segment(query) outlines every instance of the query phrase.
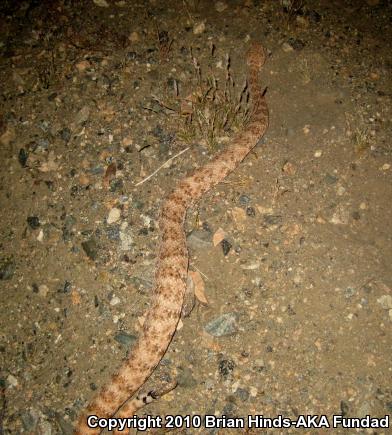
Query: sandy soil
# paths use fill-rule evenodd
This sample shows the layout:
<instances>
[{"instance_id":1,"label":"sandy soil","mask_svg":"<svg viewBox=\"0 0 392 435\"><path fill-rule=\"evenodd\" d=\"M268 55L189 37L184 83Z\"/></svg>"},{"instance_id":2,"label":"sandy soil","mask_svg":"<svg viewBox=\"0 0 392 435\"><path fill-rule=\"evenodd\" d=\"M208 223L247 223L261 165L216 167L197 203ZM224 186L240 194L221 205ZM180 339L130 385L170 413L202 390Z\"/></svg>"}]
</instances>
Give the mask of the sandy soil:
<instances>
[{"instance_id":1,"label":"sandy soil","mask_svg":"<svg viewBox=\"0 0 392 435\"><path fill-rule=\"evenodd\" d=\"M252 415L296 417L305 414L384 417L392 412L392 279L391 44L392 7L389 1L251 1L117 1L101 7L99 2L56 1L3 1L1 7L1 165L0 275L1 379L0 434L69 434L77 414L133 346L150 301L158 236L157 219L161 199L186 172L208 160L213 153L200 136L188 141L180 134L182 117L164 107L163 102L185 103L197 86L193 57L205 71L224 82L226 59L230 55L232 76L239 91L245 79L244 54L251 40L260 40L270 53L261 77L272 117L268 133L243 164L188 213L190 271L200 271L208 304L197 301L191 315L182 322L165 357L149 383L176 378L179 386L143 411L151 415L211 414L241 417ZM189 149L143 184L135 185L189 145ZM227 433L227 430L183 428L182 433ZM218 138L222 148L235 132L229 129ZM214 235L223 229L225 242L213 246ZM391 433L391 429L362 430L356 433ZM295 428L271 433L296 433ZM315 428L300 433L323 433ZM349 433L340 428L332 433Z\"/></svg>"}]
</instances>

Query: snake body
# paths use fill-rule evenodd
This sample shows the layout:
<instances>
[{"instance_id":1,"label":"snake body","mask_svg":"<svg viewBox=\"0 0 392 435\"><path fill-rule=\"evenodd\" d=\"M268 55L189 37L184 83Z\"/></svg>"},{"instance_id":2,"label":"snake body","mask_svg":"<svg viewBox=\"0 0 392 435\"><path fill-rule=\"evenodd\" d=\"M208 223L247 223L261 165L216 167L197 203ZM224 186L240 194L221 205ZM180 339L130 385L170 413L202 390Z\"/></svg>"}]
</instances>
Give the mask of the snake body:
<instances>
[{"instance_id":1,"label":"snake body","mask_svg":"<svg viewBox=\"0 0 392 435\"><path fill-rule=\"evenodd\" d=\"M129 400L147 380L166 352L177 326L180 316L186 288L188 265L188 255L184 225L187 209L194 204L208 191L223 180L229 173L233 171L254 147L265 133L269 121L268 109L259 82L259 74L265 61L265 51L259 43L252 43L247 55L247 78L252 107L252 114L245 130L234 137L230 144L201 168L196 169L194 173L181 180L175 189L169 194L161 207L159 222L160 239L155 276L155 286L152 303L147 313L142 332L130 354L110 380L86 408L79 418L75 428L75 435L89 435L101 433L101 429L87 427L87 415L95 415L101 418L108 418L115 415L131 417L149 398L137 398Z\"/></svg>"}]
</instances>

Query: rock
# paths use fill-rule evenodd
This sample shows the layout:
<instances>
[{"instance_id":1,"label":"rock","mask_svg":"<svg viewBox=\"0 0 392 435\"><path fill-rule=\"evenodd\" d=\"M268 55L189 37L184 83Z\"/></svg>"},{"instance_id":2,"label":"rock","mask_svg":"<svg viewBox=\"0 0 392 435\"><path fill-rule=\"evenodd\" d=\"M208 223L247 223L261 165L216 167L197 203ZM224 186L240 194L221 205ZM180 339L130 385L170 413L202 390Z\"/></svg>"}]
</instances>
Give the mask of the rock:
<instances>
[{"instance_id":1,"label":"rock","mask_svg":"<svg viewBox=\"0 0 392 435\"><path fill-rule=\"evenodd\" d=\"M285 42L282 45L282 50L287 53L290 52L294 51L294 49L289 43Z\"/></svg>"},{"instance_id":2,"label":"rock","mask_svg":"<svg viewBox=\"0 0 392 435\"><path fill-rule=\"evenodd\" d=\"M85 106L79 110L74 119L74 123L76 126L82 124L88 120L90 115L90 110L88 106Z\"/></svg>"},{"instance_id":3,"label":"rock","mask_svg":"<svg viewBox=\"0 0 392 435\"><path fill-rule=\"evenodd\" d=\"M344 291L344 294L346 299L350 299L352 297L356 294L356 290L355 289L351 287L347 287Z\"/></svg>"},{"instance_id":4,"label":"rock","mask_svg":"<svg viewBox=\"0 0 392 435\"><path fill-rule=\"evenodd\" d=\"M19 149L18 160L20 164L22 167L26 167L28 158L28 154L26 150L23 148Z\"/></svg>"},{"instance_id":5,"label":"rock","mask_svg":"<svg viewBox=\"0 0 392 435\"><path fill-rule=\"evenodd\" d=\"M121 301L119 297L115 295L113 295L110 299L109 305L114 306L118 305Z\"/></svg>"},{"instance_id":6,"label":"rock","mask_svg":"<svg viewBox=\"0 0 392 435\"><path fill-rule=\"evenodd\" d=\"M103 7L108 8L109 6L109 5L106 0L93 0L94 4L100 7Z\"/></svg>"},{"instance_id":7,"label":"rock","mask_svg":"<svg viewBox=\"0 0 392 435\"><path fill-rule=\"evenodd\" d=\"M246 215L250 217L255 217L256 213L255 214L255 210L254 208L249 206L249 207L246 208Z\"/></svg>"},{"instance_id":8,"label":"rock","mask_svg":"<svg viewBox=\"0 0 392 435\"><path fill-rule=\"evenodd\" d=\"M240 205L245 207L246 206L250 203L251 200L250 199L247 195L242 194L239 198L239 203Z\"/></svg>"},{"instance_id":9,"label":"rock","mask_svg":"<svg viewBox=\"0 0 392 435\"><path fill-rule=\"evenodd\" d=\"M137 337L124 331L120 331L115 335L114 339L119 343L123 345L128 348L136 341Z\"/></svg>"},{"instance_id":10,"label":"rock","mask_svg":"<svg viewBox=\"0 0 392 435\"><path fill-rule=\"evenodd\" d=\"M106 227L106 232L107 236L110 240L117 241L121 240L120 239L120 229L119 225L112 225L107 228Z\"/></svg>"},{"instance_id":11,"label":"rock","mask_svg":"<svg viewBox=\"0 0 392 435\"><path fill-rule=\"evenodd\" d=\"M296 22L300 25L306 28L309 27L309 22L306 17L301 16L297 16L296 18Z\"/></svg>"},{"instance_id":12,"label":"rock","mask_svg":"<svg viewBox=\"0 0 392 435\"><path fill-rule=\"evenodd\" d=\"M327 173L324 178L325 182L327 185L331 185L335 184L338 180L338 177L335 176Z\"/></svg>"},{"instance_id":13,"label":"rock","mask_svg":"<svg viewBox=\"0 0 392 435\"><path fill-rule=\"evenodd\" d=\"M188 246L192 249L203 249L210 248L212 245L211 240L211 236L210 232L204 230L200 230L196 229L197 230L194 230L189 234L187 238L187 242Z\"/></svg>"},{"instance_id":14,"label":"rock","mask_svg":"<svg viewBox=\"0 0 392 435\"><path fill-rule=\"evenodd\" d=\"M0 280L7 280L11 279L14 274L16 268L16 264L12 258L3 258L5 259L0 259Z\"/></svg>"},{"instance_id":15,"label":"rock","mask_svg":"<svg viewBox=\"0 0 392 435\"><path fill-rule=\"evenodd\" d=\"M133 31L130 35L128 39L132 42L136 42L139 41L140 38L138 33L135 31Z\"/></svg>"},{"instance_id":16,"label":"rock","mask_svg":"<svg viewBox=\"0 0 392 435\"><path fill-rule=\"evenodd\" d=\"M68 127L64 127L66 128L61 129L59 133L59 134L61 138L64 142L68 143L71 137L71 132L69 128Z\"/></svg>"},{"instance_id":17,"label":"rock","mask_svg":"<svg viewBox=\"0 0 392 435\"><path fill-rule=\"evenodd\" d=\"M223 12L226 8L227 10L228 5L225 2L221 1L217 1L215 4L215 9L219 12Z\"/></svg>"},{"instance_id":18,"label":"rock","mask_svg":"<svg viewBox=\"0 0 392 435\"><path fill-rule=\"evenodd\" d=\"M244 402L248 400L250 395L249 391L247 389L241 388L237 388L237 389L235 392L235 396L237 396L240 400Z\"/></svg>"},{"instance_id":19,"label":"rock","mask_svg":"<svg viewBox=\"0 0 392 435\"><path fill-rule=\"evenodd\" d=\"M43 284L41 284L40 286L39 284L38 290L38 294L43 297L46 297L49 292L49 289L47 285Z\"/></svg>"},{"instance_id":20,"label":"rock","mask_svg":"<svg viewBox=\"0 0 392 435\"><path fill-rule=\"evenodd\" d=\"M79 73L83 72L89 68L91 68L91 66L90 62L86 60L81 60L83 61L78 62L75 66Z\"/></svg>"},{"instance_id":21,"label":"rock","mask_svg":"<svg viewBox=\"0 0 392 435\"><path fill-rule=\"evenodd\" d=\"M133 239L131 234L131 230L129 228L125 228L125 229L120 231L119 236L119 237L121 241L121 250L124 251L129 251L131 248L133 243Z\"/></svg>"},{"instance_id":22,"label":"rock","mask_svg":"<svg viewBox=\"0 0 392 435\"><path fill-rule=\"evenodd\" d=\"M203 20L202 22L196 23L195 24L193 28L193 33L196 35L202 34L205 30L205 23Z\"/></svg>"},{"instance_id":23,"label":"rock","mask_svg":"<svg viewBox=\"0 0 392 435\"><path fill-rule=\"evenodd\" d=\"M263 215L264 223L268 226L270 226L280 224L282 221L282 216L280 215L265 214Z\"/></svg>"},{"instance_id":24,"label":"rock","mask_svg":"<svg viewBox=\"0 0 392 435\"><path fill-rule=\"evenodd\" d=\"M39 417L40 416L36 413L34 414L27 411L28 412L22 412L20 417L24 428L27 432L34 432L36 429Z\"/></svg>"},{"instance_id":25,"label":"rock","mask_svg":"<svg viewBox=\"0 0 392 435\"><path fill-rule=\"evenodd\" d=\"M299 51L303 49L305 47L305 43L302 41L298 39L294 38L290 38L288 42L291 47L295 50Z\"/></svg>"},{"instance_id":26,"label":"rock","mask_svg":"<svg viewBox=\"0 0 392 435\"><path fill-rule=\"evenodd\" d=\"M204 328L206 332L215 337L220 337L234 334L238 331L237 316L235 313L226 313L214 319L207 324Z\"/></svg>"},{"instance_id":27,"label":"rock","mask_svg":"<svg viewBox=\"0 0 392 435\"><path fill-rule=\"evenodd\" d=\"M86 241L81 243L81 245L84 251L88 257L92 260L96 260L98 256L98 246L97 242L95 238L90 238L90 239Z\"/></svg>"},{"instance_id":28,"label":"rock","mask_svg":"<svg viewBox=\"0 0 392 435\"><path fill-rule=\"evenodd\" d=\"M16 377L11 374L9 374L6 379L9 386L13 387L17 387L19 384L19 383Z\"/></svg>"},{"instance_id":29,"label":"rock","mask_svg":"<svg viewBox=\"0 0 392 435\"><path fill-rule=\"evenodd\" d=\"M350 409L347 401L343 401L343 399L340 403L340 408L342 415L343 416L349 415L348 414Z\"/></svg>"},{"instance_id":30,"label":"rock","mask_svg":"<svg viewBox=\"0 0 392 435\"><path fill-rule=\"evenodd\" d=\"M121 215L121 210L117 208L112 208L109 213L108 217L107 218L107 222L109 225L114 223L118 221L120 219Z\"/></svg>"},{"instance_id":31,"label":"rock","mask_svg":"<svg viewBox=\"0 0 392 435\"><path fill-rule=\"evenodd\" d=\"M228 240L224 239L221 243L222 249L224 256L227 256L230 251L232 247L232 245Z\"/></svg>"},{"instance_id":32,"label":"rock","mask_svg":"<svg viewBox=\"0 0 392 435\"><path fill-rule=\"evenodd\" d=\"M392 296L390 295L384 295L377 299L377 301L381 306L383 309L387 310L392 309Z\"/></svg>"},{"instance_id":33,"label":"rock","mask_svg":"<svg viewBox=\"0 0 392 435\"><path fill-rule=\"evenodd\" d=\"M350 216L349 212L343 205L339 205L336 209L335 213L334 213L329 221L331 223L337 225L347 225L349 221Z\"/></svg>"},{"instance_id":34,"label":"rock","mask_svg":"<svg viewBox=\"0 0 392 435\"><path fill-rule=\"evenodd\" d=\"M38 216L30 216L28 217L27 218L27 222L31 229L32 228L34 230L40 227L40 221Z\"/></svg>"},{"instance_id":35,"label":"rock","mask_svg":"<svg viewBox=\"0 0 392 435\"><path fill-rule=\"evenodd\" d=\"M230 376L234 370L235 366L235 364L233 360L231 359L223 359L219 361L218 368L220 375L224 378L226 378Z\"/></svg>"}]
</instances>

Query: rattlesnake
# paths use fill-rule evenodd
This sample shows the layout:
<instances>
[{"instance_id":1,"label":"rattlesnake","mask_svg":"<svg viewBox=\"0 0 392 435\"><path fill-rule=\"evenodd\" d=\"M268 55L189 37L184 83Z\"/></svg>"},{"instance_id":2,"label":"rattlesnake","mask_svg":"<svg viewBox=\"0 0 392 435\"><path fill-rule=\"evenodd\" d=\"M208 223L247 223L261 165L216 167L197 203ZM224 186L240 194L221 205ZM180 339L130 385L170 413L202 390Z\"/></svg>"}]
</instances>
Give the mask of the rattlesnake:
<instances>
[{"instance_id":1,"label":"rattlesnake","mask_svg":"<svg viewBox=\"0 0 392 435\"><path fill-rule=\"evenodd\" d=\"M114 415L131 417L143 404L152 400L148 395L125 403L145 382L163 357L172 338L179 320L186 288L188 264L188 253L186 245L186 236L183 227L187 209L197 201L209 190L232 172L254 147L266 131L269 119L267 106L257 77L265 61L265 51L259 43L252 43L247 55L248 75L248 85L253 107L249 123L244 131L236 136L225 150L217 155L203 167L196 169L194 173L180 181L177 187L168 195L161 208L159 223L161 235L155 275L155 289L151 306L147 313L143 329L129 357L80 416L75 429L75 435L99 434L102 430L98 428L92 429L87 426L87 415L95 415L101 418L108 418Z\"/></svg>"}]
</instances>

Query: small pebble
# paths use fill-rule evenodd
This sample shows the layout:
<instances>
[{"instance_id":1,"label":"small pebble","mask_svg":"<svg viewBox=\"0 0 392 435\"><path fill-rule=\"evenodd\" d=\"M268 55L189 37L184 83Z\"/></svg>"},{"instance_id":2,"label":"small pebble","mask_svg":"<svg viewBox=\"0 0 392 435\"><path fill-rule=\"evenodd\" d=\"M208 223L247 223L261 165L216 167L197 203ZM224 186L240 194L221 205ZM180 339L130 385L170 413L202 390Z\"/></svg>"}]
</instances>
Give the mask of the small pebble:
<instances>
[{"instance_id":1,"label":"small pebble","mask_svg":"<svg viewBox=\"0 0 392 435\"><path fill-rule=\"evenodd\" d=\"M119 304L121 302L120 298L114 295L113 296L110 300L110 302L109 302L111 306L115 306Z\"/></svg>"},{"instance_id":2,"label":"small pebble","mask_svg":"<svg viewBox=\"0 0 392 435\"><path fill-rule=\"evenodd\" d=\"M384 295L377 299L377 301L381 306L384 309L392 309L392 296L390 295Z\"/></svg>"},{"instance_id":3,"label":"small pebble","mask_svg":"<svg viewBox=\"0 0 392 435\"><path fill-rule=\"evenodd\" d=\"M126 347L130 347L136 340L136 336L135 336L124 331L119 331L114 337L115 340Z\"/></svg>"},{"instance_id":4,"label":"small pebble","mask_svg":"<svg viewBox=\"0 0 392 435\"><path fill-rule=\"evenodd\" d=\"M242 194L239 198L239 204L242 206L247 206L250 202L251 201L249 197L246 195Z\"/></svg>"},{"instance_id":5,"label":"small pebble","mask_svg":"<svg viewBox=\"0 0 392 435\"><path fill-rule=\"evenodd\" d=\"M27 217L27 222L30 227L30 228L35 229L39 228L40 224L40 221L38 216L31 216Z\"/></svg>"},{"instance_id":6,"label":"small pebble","mask_svg":"<svg viewBox=\"0 0 392 435\"><path fill-rule=\"evenodd\" d=\"M81 245L84 251L88 257L92 260L96 260L98 256L98 246L97 242L94 237L90 239L81 243Z\"/></svg>"},{"instance_id":7,"label":"small pebble","mask_svg":"<svg viewBox=\"0 0 392 435\"><path fill-rule=\"evenodd\" d=\"M208 323L205 327L206 332L215 337L220 337L228 335L232 335L238 331L237 317L235 313L226 313L214 319Z\"/></svg>"},{"instance_id":8,"label":"small pebble","mask_svg":"<svg viewBox=\"0 0 392 435\"><path fill-rule=\"evenodd\" d=\"M195 23L194 27L193 28L193 33L196 35L202 34L205 30L205 26L206 28L204 21L203 21L199 23Z\"/></svg>"},{"instance_id":9,"label":"small pebble","mask_svg":"<svg viewBox=\"0 0 392 435\"><path fill-rule=\"evenodd\" d=\"M226 8L227 10L228 5L224 2L223 1L219 1L215 3L215 9L219 12L223 12Z\"/></svg>"},{"instance_id":10,"label":"small pebble","mask_svg":"<svg viewBox=\"0 0 392 435\"><path fill-rule=\"evenodd\" d=\"M27 162L28 158L28 154L26 150L23 148L19 149L18 160L20 164L22 167L26 167Z\"/></svg>"},{"instance_id":11,"label":"small pebble","mask_svg":"<svg viewBox=\"0 0 392 435\"><path fill-rule=\"evenodd\" d=\"M233 360L229 359L223 359L219 361L219 365L218 366L220 375L224 378L227 378L233 371L235 367L235 364Z\"/></svg>"},{"instance_id":12,"label":"small pebble","mask_svg":"<svg viewBox=\"0 0 392 435\"><path fill-rule=\"evenodd\" d=\"M13 387L17 387L19 384L17 378L11 374L10 373L7 377L7 381L10 386Z\"/></svg>"},{"instance_id":13,"label":"small pebble","mask_svg":"<svg viewBox=\"0 0 392 435\"><path fill-rule=\"evenodd\" d=\"M230 251L232 247L232 244L228 241L225 238L221 243L222 249L224 256L227 256Z\"/></svg>"},{"instance_id":14,"label":"small pebble","mask_svg":"<svg viewBox=\"0 0 392 435\"><path fill-rule=\"evenodd\" d=\"M45 284L43 284L38 287L38 294L43 297L46 297L49 291L48 285L47 287Z\"/></svg>"},{"instance_id":15,"label":"small pebble","mask_svg":"<svg viewBox=\"0 0 392 435\"><path fill-rule=\"evenodd\" d=\"M289 43L285 42L282 45L282 50L287 53L287 52L291 52L295 50L294 49Z\"/></svg>"},{"instance_id":16,"label":"small pebble","mask_svg":"<svg viewBox=\"0 0 392 435\"><path fill-rule=\"evenodd\" d=\"M112 224L116 222L120 219L121 215L121 210L117 208L112 208L109 213L107 220L108 225L109 224Z\"/></svg>"}]
</instances>

